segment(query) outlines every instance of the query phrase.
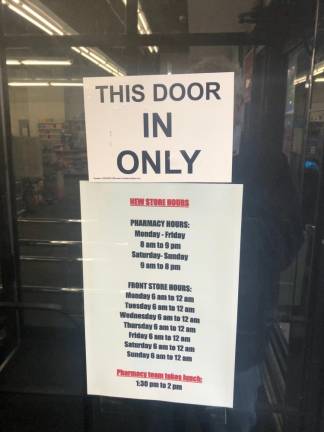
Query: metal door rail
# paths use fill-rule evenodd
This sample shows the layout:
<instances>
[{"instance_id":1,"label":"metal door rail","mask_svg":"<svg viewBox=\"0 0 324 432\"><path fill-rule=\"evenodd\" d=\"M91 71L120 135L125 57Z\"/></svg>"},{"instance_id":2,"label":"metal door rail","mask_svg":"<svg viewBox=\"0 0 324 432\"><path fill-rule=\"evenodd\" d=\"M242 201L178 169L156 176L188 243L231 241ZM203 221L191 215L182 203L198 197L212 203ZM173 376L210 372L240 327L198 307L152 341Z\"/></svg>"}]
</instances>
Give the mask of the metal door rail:
<instances>
[{"instance_id":1,"label":"metal door rail","mask_svg":"<svg viewBox=\"0 0 324 432\"><path fill-rule=\"evenodd\" d=\"M39 293L39 292L50 293L58 293L79 294L83 293L83 288L81 287L57 287L53 286L33 285L22 285L22 290L25 291Z\"/></svg>"},{"instance_id":2,"label":"metal door rail","mask_svg":"<svg viewBox=\"0 0 324 432\"><path fill-rule=\"evenodd\" d=\"M273 39L272 35L241 32L209 33L185 33L163 34L159 33L145 34L120 34L111 32L99 35L86 34L58 36L54 35L49 36L45 35L25 34L11 34L4 35L4 42L6 47L26 47L30 46L37 47L59 47L83 46L109 48L141 47L150 46L171 47L175 46L179 47L200 46L213 46L217 45L224 46L230 46L269 45Z\"/></svg>"},{"instance_id":3,"label":"metal door rail","mask_svg":"<svg viewBox=\"0 0 324 432\"><path fill-rule=\"evenodd\" d=\"M38 293L40 292L49 293L54 293L58 294L62 293L75 294L79 294L83 292L83 288L81 287L62 287L38 285L22 285L21 287L23 291ZM0 291L3 287L2 284L1 286L0 284Z\"/></svg>"},{"instance_id":4,"label":"metal door rail","mask_svg":"<svg viewBox=\"0 0 324 432\"><path fill-rule=\"evenodd\" d=\"M52 263L56 262L77 263L81 262L86 259L84 259L81 257L62 257L42 256L31 256L21 255L20 257L20 261L31 262L52 262Z\"/></svg>"},{"instance_id":5,"label":"metal door rail","mask_svg":"<svg viewBox=\"0 0 324 432\"><path fill-rule=\"evenodd\" d=\"M83 243L79 240L53 240L33 239L19 239L19 241L20 245L25 246L59 246L57 247L64 246L79 246Z\"/></svg>"},{"instance_id":6,"label":"metal door rail","mask_svg":"<svg viewBox=\"0 0 324 432\"><path fill-rule=\"evenodd\" d=\"M81 223L81 219L59 218L23 218L21 217L17 219L19 223L45 223L64 224L69 224L74 223L78 224Z\"/></svg>"}]
</instances>

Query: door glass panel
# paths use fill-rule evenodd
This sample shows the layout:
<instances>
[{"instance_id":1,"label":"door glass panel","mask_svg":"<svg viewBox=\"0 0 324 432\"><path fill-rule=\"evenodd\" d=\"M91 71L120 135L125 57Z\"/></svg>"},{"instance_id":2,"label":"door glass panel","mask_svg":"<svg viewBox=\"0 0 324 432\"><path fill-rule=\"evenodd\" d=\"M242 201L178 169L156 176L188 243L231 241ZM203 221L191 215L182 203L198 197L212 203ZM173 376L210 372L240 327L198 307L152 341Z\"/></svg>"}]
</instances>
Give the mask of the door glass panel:
<instances>
[{"instance_id":1,"label":"door glass panel","mask_svg":"<svg viewBox=\"0 0 324 432\"><path fill-rule=\"evenodd\" d=\"M183 43L176 36L181 33L249 32L254 28L248 14L255 2L213 2L141 0L138 10L138 31L142 34L161 33L173 37L159 46L111 48L94 42L68 46L63 43L23 43L18 38L6 51L9 88L12 148L16 191L18 238L20 251L21 309L0 313L0 347L5 320L11 343L3 349L5 362L0 374L0 390L12 393L6 404L5 426L13 425L20 430L36 417L38 424L33 430L86 430L151 431L273 430L288 431L290 416L298 423L299 398L302 394L302 360L305 353L305 326L301 337L294 322L307 319L309 289L308 280L314 234L315 212L323 137L323 94L320 80L315 81L309 128L310 139L305 143L310 55L303 46L288 55L288 67L282 75L278 65L285 55L271 47L230 44L213 46ZM88 178L82 79L87 77L135 74L164 74L222 72L235 71L235 93L233 182L244 183L245 191L243 218L234 410L230 409L102 397L85 397L85 371L81 226L79 182ZM57 2L53 0L6 1L3 6L6 34L63 35L116 36L126 31L125 1L115 0ZM281 120L284 125L283 139L278 143L269 139L278 128L273 94L277 79L287 83L286 108ZM18 338L14 331L17 319L22 333L18 351L14 352ZM14 301L12 295L0 288L1 301ZM316 63L318 70L324 61L319 53Z\"/></svg>"},{"instance_id":2,"label":"door glass panel","mask_svg":"<svg viewBox=\"0 0 324 432\"><path fill-rule=\"evenodd\" d=\"M288 158L293 179L299 194L303 232L303 242L296 259L281 275L279 289L279 302L277 311L284 337L288 342L288 348L287 367L285 383L286 389L286 403L297 406L302 392L300 377L304 372L306 342L305 337L312 299L310 293L311 279L312 275L309 271L313 263L313 251L315 239L317 211L323 199L319 194L321 171L320 167L323 155L322 136L322 111L323 99L321 85L323 72L322 67L323 57L322 50L323 42L320 37L314 65L312 99L309 106L311 52L302 46L290 53L287 80L287 86L284 141L283 150ZM297 424L295 419L293 424Z\"/></svg>"}]
</instances>

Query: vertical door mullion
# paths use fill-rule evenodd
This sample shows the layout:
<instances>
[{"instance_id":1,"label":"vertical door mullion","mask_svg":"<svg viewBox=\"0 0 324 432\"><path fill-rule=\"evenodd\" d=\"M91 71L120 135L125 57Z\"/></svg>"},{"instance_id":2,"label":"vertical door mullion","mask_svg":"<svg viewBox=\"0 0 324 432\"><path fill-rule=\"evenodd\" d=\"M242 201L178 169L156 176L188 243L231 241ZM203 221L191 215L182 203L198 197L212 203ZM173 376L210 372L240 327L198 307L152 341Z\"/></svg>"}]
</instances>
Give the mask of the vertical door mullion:
<instances>
[{"instance_id":1,"label":"vertical door mullion","mask_svg":"<svg viewBox=\"0 0 324 432\"><path fill-rule=\"evenodd\" d=\"M131 43L133 38L134 42L135 42L135 38L137 34L138 14L137 15L138 5L138 0L128 0L126 8L126 29L127 35L129 39L129 43L126 50L128 62L127 67L127 73L130 75L136 75L138 72L138 59L137 52L138 48L135 43Z\"/></svg>"},{"instance_id":2,"label":"vertical door mullion","mask_svg":"<svg viewBox=\"0 0 324 432\"><path fill-rule=\"evenodd\" d=\"M10 115L6 58L6 47L4 39L4 30L3 6L0 7L0 259L3 282L3 290L8 301L19 301L20 276L19 269L19 254L16 213L16 204L15 181L13 166L13 155L10 120ZM20 325L20 320L17 312L16 316L18 341L19 341Z\"/></svg>"}]
</instances>

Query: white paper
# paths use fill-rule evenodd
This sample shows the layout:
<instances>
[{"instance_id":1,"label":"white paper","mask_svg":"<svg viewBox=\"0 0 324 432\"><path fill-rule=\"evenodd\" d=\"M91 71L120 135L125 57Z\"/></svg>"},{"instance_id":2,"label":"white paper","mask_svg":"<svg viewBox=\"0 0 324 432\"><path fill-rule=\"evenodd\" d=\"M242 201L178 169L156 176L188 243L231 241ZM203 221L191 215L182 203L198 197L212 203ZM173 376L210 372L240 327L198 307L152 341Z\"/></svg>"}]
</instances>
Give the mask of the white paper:
<instances>
[{"instance_id":1,"label":"white paper","mask_svg":"<svg viewBox=\"0 0 324 432\"><path fill-rule=\"evenodd\" d=\"M84 292L88 394L231 407L233 395L239 265L242 189L242 185L156 184L121 184L81 182L82 235ZM132 257L132 252L162 255L142 258ZM125 342L144 345L125 347ZM143 223L163 226L136 226ZM142 314L141 319L126 314ZM165 253L172 254L172 258L164 257ZM128 356L128 352L135 353L136 357Z\"/></svg>"},{"instance_id":2,"label":"white paper","mask_svg":"<svg viewBox=\"0 0 324 432\"><path fill-rule=\"evenodd\" d=\"M234 73L209 73L197 74L84 78L85 115L89 176L90 181L101 181L118 182L127 180L137 182L231 182L232 170ZM166 129L161 128L158 123L155 138L153 128L153 112L156 120L158 114ZM147 133L145 138L144 117L147 113ZM148 162L148 157L152 159L152 164ZM115 93L122 91L122 96ZM119 157L121 166L118 165Z\"/></svg>"}]
</instances>

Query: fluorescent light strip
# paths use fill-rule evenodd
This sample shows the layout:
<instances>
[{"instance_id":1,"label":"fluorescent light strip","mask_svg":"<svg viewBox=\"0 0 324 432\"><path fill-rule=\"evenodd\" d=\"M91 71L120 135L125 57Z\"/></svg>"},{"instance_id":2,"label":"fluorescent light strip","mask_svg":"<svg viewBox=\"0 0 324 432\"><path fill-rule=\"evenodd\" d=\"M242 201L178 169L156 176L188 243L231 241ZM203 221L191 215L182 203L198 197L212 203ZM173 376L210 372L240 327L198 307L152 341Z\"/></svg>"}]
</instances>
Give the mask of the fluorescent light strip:
<instances>
[{"instance_id":1,"label":"fluorescent light strip","mask_svg":"<svg viewBox=\"0 0 324 432\"><path fill-rule=\"evenodd\" d=\"M126 74L123 72L116 66L111 62L107 61L107 57L103 58L103 56L96 54L98 53L94 50L83 47L71 47L74 51L86 58L93 63L99 67L103 69L116 76L123 76Z\"/></svg>"},{"instance_id":2,"label":"fluorescent light strip","mask_svg":"<svg viewBox=\"0 0 324 432\"><path fill-rule=\"evenodd\" d=\"M90 61L99 66L100 64L89 55L83 52L81 52L81 55L86 58Z\"/></svg>"},{"instance_id":3,"label":"fluorescent light strip","mask_svg":"<svg viewBox=\"0 0 324 432\"><path fill-rule=\"evenodd\" d=\"M151 31L148 24L146 19L142 11L140 10L138 10L138 16L139 20L141 23L143 28L146 33L147 34L151 34Z\"/></svg>"},{"instance_id":4,"label":"fluorescent light strip","mask_svg":"<svg viewBox=\"0 0 324 432\"><path fill-rule=\"evenodd\" d=\"M32 66L68 66L72 65L72 61L68 59L69 60L51 60L31 59L22 60L16 59L7 59L6 62L7 65L13 65L17 66L21 65Z\"/></svg>"},{"instance_id":5,"label":"fluorescent light strip","mask_svg":"<svg viewBox=\"0 0 324 432\"><path fill-rule=\"evenodd\" d=\"M315 82L324 82L324 78L317 78L316 77Z\"/></svg>"},{"instance_id":6,"label":"fluorescent light strip","mask_svg":"<svg viewBox=\"0 0 324 432\"><path fill-rule=\"evenodd\" d=\"M138 8L137 12L138 16L138 25L137 27L140 34L150 34L152 33L149 25L140 3L139 1L138 3ZM148 46L148 48L151 53L155 52L158 53L158 47L156 46ZM127 0L122 0L123 3L126 8L127 5Z\"/></svg>"},{"instance_id":7,"label":"fluorescent light strip","mask_svg":"<svg viewBox=\"0 0 324 432\"><path fill-rule=\"evenodd\" d=\"M17 81L13 82L9 82L8 85L14 87L66 87L82 87L84 83L80 82L62 81L63 82L56 81L58 82L52 81L38 81L40 82L34 81Z\"/></svg>"},{"instance_id":8,"label":"fluorescent light strip","mask_svg":"<svg viewBox=\"0 0 324 432\"><path fill-rule=\"evenodd\" d=\"M36 60L30 59L32 60L21 60L21 62L23 65L34 66L45 66L49 65L58 66L68 66L72 65L72 61L70 60Z\"/></svg>"},{"instance_id":9,"label":"fluorescent light strip","mask_svg":"<svg viewBox=\"0 0 324 432\"><path fill-rule=\"evenodd\" d=\"M19 60L11 59L7 59L6 61L6 65L21 65L21 62Z\"/></svg>"},{"instance_id":10,"label":"fluorescent light strip","mask_svg":"<svg viewBox=\"0 0 324 432\"><path fill-rule=\"evenodd\" d=\"M58 28L54 25L48 20L35 11L30 7L23 3L22 6L22 8L26 10L40 21L46 25L56 33L60 35L64 35L64 32Z\"/></svg>"},{"instance_id":11,"label":"fluorescent light strip","mask_svg":"<svg viewBox=\"0 0 324 432\"><path fill-rule=\"evenodd\" d=\"M117 67L116 67L112 64L108 62L107 61L104 65L104 66L109 68L109 69L117 74L120 72Z\"/></svg>"},{"instance_id":12,"label":"fluorescent light strip","mask_svg":"<svg viewBox=\"0 0 324 432\"><path fill-rule=\"evenodd\" d=\"M98 55L96 51L92 49L89 49L84 47L80 47L79 51L81 51L80 53L81 55L85 54L84 57L85 57L98 66L103 68L107 67L116 73L120 72L119 71L113 64L107 61L107 59L100 55Z\"/></svg>"},{"instance_id":13,"label":"fluorescent light strip","mask_svg":"<svg viewBox=\"0 0 324 432\"><path fill-rule=\"evenodd\" d=\"M306 82L307 78L306 75L299 78L296 78L294 81L294 85L296 85Z\"/></svg>"},{"instance_id":14,"label":"fluorescent light strip","mask_svg":"<svg viewBox=\"0 0 324 432\"><path fill-rule=\"evenodd\" d=\"M117 73L118 75L118 71L114 70L109 66L111 65L106 64L108 65L104 65L97 63L98 66L107 71L110 73L112 73L116 75Z\"/></svg>"},{"instance_id":15,"label":"fluorescent light strip","mask_svg":"<svg viewBox=\"0 0 324 432\"><path fill-rule=\"evenodd\" d=\"M44 18L41 14L37 12L31 7L27 5L19 0L11 0L20 5L22 7L17 7L9 3L5 0L7 5L10 9L30 22L46 33L52 36L55 34L61 35L68 34L73 34L69 31L65 31L61 25L57 23L57 25L52 24L48 19ZM112 63L109 61L109 57L101 57L93 50L83 47L71 47L71 49L86 58L93 63L105 70L114 75L120 76L124 76L125 73ZM37 18L37 20L27 14L27 12ZM73 32L77 35L79 33ZM62 29L58 28L59 25ZM34 63L35 65L38 63Z\"/></svg>"},{"instance_id":16,"label":"fluorescent light strip","mask_svg":"<svg viewBox=\"0 0 324 432\"><path fill-rule=\"evenodd\" d=\"M109 73L118 74L119 71L112 66L107 62L106 64L99 63L99 61L95 60L95 58L96 54L93 54L93 52L86 48L82 47L80 47L81 52L80 53L82 56L86 58L99 67L109 72ZM87 50L87 54L86 52Z\"/></svg>"},{"instance_id":17,"label":"fluorescent light strip","mask_svg":"<svg viewBox=\"0 0 324 432\"><path fill-rule=\"evenodd\" d=\"M313 73L313 76L316 76L322 74L324 71L324 66L323 62L321 62L316 65L315 66ZM296 85L300 84L304 82L306 82L306 75L299 77L294 80L294 85ZM314 80L317 81L318 81L318 79Z\"/></svg>"},{"instance_id":18,"label":"fluorescent light strip","mask_svg":"<svg viewBox=\"0 0 324 432\"><path fill-rule=\"evenodd\" d=\"M79 47L79 49L83 52L87 54L89 54L89 49L86 48L82 46L83 47Z\"/></svg>"},{"instance_id":19,"label":"fluorescent light strip","mask_svg":"<svg viewBox=\"0 0 324 432\"><path fill-rule=\"evenodd\" d=\"M149 25L145 15L141 7L141 5L138 10L138 16L139 20L138 25L138 29L141 34L143 34L143 32L146 34L152 34L152 32ZM150 52L151 53L155 52L158 53L158 47L156 46L148 46L148 48Z\"/></svg>"},{"instance_id":20,"label":"fluorescent light strip","mask_svg":"<svg viewBox=\"0 0 324 432\"><path fill-rule=\"evenodd\" d=\"M89 52L90 56L91 56L99 62L102 63L106 64L105 63L107 62L105 61L107 60L103 59L97 55L92 51Z\"/></svg>"},{"instance_id":21,"label":"fluorescent light strip","mask_svg":"<svg viewBox=\"0 0 324 432\"><path fill-rule=\"evenodd\" d=\"M324 66L320 66L322 67L315 68L313 74L315 76L320 74L324 72Z\"/></svg>"},{"instance_id":22,"label":"fluorescent light strip","mask_svg":"<svg viewBox=\"0 0 324 432\"><path fill-rule=\"evenodd\" d=\"M117 67L113 66L113 64L107 61L107 58L103 58L103 56L101 56L97 55L96 51L89 49L85 47L71 47L71 49L86 58L93 63L105 70L114 75L124 76L124 73L120 71Z\"/></svg>"},{"instance_id":23,"label":"fluorescent light strip","mask_svg":"<svg viewBox=\"0 0 324 432\"><path fill-rule=\"evenodd\" d=\"M15 12L32 23L33 24L50 35L53 35L53 32L48 29L40 23L35 20L31 17L15 6L8 4L8 8Z\"/></svg>"},{"instance_id":24,"label":"fluorescent light strip","mask_svg":"<svg viewBox=\"0 0 324 432\"><path fill-rule=\"evenodd\" d=\"M82 87L83 85L83 83L81 82L50 82L50 86L57 87Z\"/></svg>"},{"instance_id":25,"label":"fluorescent light strip","mask_svg":"<svg viewBox=\"0 0 324 432\"><path fill-rule=\"evenodd\" d=\"M42 87L49 86L49 82L26 82L28 81L24 82L22 81L20 82L9 82L8 84L9 86L20 87Z\"/></svg>"},{"instance_id":26,"label":"fluorescent light strip","mask_svg":"<svg viewBox=\"0 0 324 432\"><path fill-rule=\"evenodd\" d=\"M108 62L104 63L106 64L99 63L99 61L95 60L96 53L95 55L92 50L89 50L83 47L80 47L80 51L82 48L82 51L80 53L81 55L89 60L95 64L99 67L115 75L123 76L124 75L121 71L116 68L111 64ZM89 54L87 54L83 51L87 50Z\"/></svg>"}]
</instances>

